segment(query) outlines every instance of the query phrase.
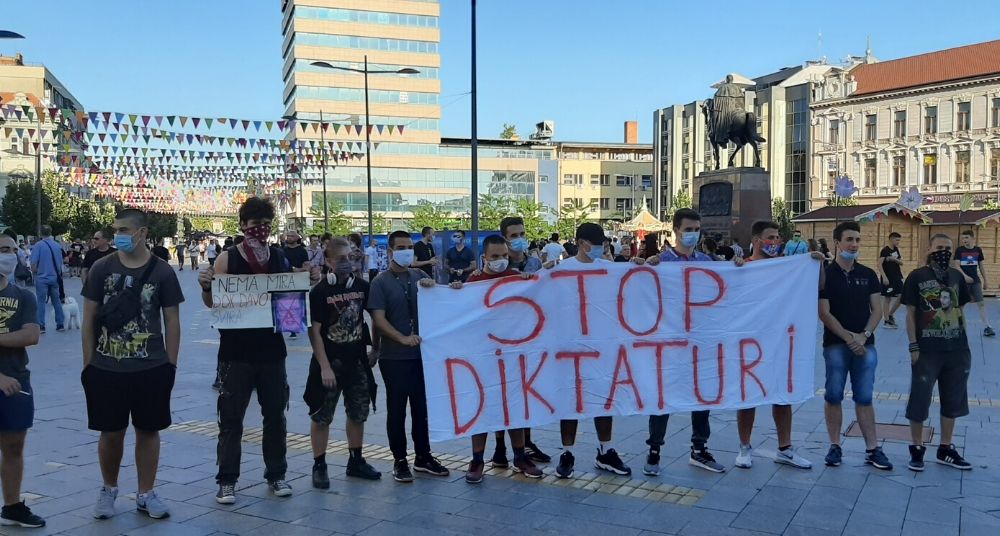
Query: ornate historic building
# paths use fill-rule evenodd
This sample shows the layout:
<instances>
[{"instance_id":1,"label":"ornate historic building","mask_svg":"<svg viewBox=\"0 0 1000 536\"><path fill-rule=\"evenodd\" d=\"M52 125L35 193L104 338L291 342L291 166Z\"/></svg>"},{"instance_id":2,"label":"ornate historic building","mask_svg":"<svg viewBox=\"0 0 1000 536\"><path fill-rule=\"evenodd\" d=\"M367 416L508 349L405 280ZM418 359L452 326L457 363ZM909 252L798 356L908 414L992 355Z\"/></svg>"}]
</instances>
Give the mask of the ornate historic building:
<instances>
[{"instance_id":1,"label":"ornate historic building","mask_svg":"<svg viewBox=\"0 0 1000 536\"><path fill-rule=\"evenodd\" d=\"M1000 40L880 62L869 55L850 67L833 69L814 84L810 107L812 148L809 196L812 209L824 206L830 198L835 178L843 174L851 177L859 189L858 200L861 204L887 203L897 199L902 191L916 185L930 207L939 210L955 207L963 194L970 193L979 207L988 199L998 200L1000 184Z\"/></svg>"}]
</instances>

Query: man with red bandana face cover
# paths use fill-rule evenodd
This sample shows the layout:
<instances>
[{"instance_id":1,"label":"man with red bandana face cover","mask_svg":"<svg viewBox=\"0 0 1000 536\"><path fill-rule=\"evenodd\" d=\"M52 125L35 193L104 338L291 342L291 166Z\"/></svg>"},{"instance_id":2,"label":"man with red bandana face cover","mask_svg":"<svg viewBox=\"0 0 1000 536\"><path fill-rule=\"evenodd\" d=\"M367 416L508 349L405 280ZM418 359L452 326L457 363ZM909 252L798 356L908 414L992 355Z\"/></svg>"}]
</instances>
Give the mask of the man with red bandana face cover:
<instances>
[{"instance_id":1,"label":"man with red bandana face cover","mask_svg":"<svg viewBox=\"0 0 1000 536\"><path fill-rule=\"evenodd\" d=\"M269 328L221 329L220 336L218 379L220 383L218 405L219 421L217 481L220 487L215 500L223 505L235 503L235 487L240 471L243 421L252 393L256 389L263 419L262 449L265 467L264 475L272 494L282 497L291 495L292 489L285 481L287 465L285 436L286 430L285 409L288 403L288 389L285 366L286 348L282 335ZM315 284L320 275L308 262L298 269L292 267L280 249L267 244L275 209L270 201L253 196L244 202L239 211L240 226L245 236L244 241L223 251L216 260L214 266L202 270L199 276L203 303L211 308L213 304L211 285L214 274L262 274L310 271Z\"/></svg>"}]
</instances>

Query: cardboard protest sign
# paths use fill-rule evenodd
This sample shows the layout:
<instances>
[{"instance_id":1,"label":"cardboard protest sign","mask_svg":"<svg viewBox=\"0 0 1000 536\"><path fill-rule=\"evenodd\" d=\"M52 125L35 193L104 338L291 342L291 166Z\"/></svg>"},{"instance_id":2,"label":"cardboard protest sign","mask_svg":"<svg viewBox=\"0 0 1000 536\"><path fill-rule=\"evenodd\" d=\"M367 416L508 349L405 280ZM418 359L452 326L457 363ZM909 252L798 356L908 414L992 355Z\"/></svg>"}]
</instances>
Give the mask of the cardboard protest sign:
<instances>
[{"instance_id":1,"label":"cardboard protest sign","mask_svg":"<svg viewBox=\"0 0 1000 536\"><path fill-rule=\"evenodd\" d=\"M248 275L216 275L212 282L213 305L211 327L217 329L273 328L277 331L302 333L307 330L309 315L308 293L310 289L309 272Z\"/></svg>"},{"instance_id":2,"label":"cardboard protest sign","mask_svg":"<svg viewBox=\"0 0 1000 536\"><path fill-rule=\"evenodd\" d=\"M724 262L665 263L655 266L603 262L542 271L529 281L514 277L468 284L460 291L441 286L419 292L419 317L431 439L441 441L480 432L540 425L562 419L575 419L606 415L660 414L706 409L720 410L802 402L812 396L819 321L817 315L819 262L804 255L750 263L740 268Z\"/></svg>"}]
</instances>

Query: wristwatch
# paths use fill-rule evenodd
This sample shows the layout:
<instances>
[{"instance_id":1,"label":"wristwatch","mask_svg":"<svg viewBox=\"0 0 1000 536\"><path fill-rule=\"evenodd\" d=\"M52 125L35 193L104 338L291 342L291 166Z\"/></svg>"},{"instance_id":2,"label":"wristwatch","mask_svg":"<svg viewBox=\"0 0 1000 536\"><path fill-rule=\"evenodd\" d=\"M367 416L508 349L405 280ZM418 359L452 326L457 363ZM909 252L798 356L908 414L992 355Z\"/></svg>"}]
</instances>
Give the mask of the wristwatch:
<instances>
[{"instance_id":1,"label":"wristwatch","mask_svg":"<svg viewBox=\"0 0 1000 536\"><path fill-rule=\"evenodd\" d=\"M870 338L872 336L872 332L867 330L866 330L862 333L864 334L866 338Z\"/></svg>"}]
</instances>

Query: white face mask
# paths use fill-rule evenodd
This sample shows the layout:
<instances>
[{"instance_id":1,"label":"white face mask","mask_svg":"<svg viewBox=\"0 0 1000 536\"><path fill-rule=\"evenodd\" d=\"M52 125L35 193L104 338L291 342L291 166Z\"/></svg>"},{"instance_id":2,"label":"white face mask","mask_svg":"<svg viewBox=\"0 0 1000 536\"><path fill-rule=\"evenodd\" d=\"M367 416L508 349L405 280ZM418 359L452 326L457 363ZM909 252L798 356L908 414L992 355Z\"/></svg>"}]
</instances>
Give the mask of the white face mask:
<instances>
[{"instance_id":1,"label":"white face mask","mask_svg":"<svg viewBox=\"0 0 1000 536\"><path fill-rule=\"evenodd\" d=\"M0 274L6 277L10 281L14 281L14 274L18 261L17 253L5 253L0 255Z\"/></svg>"},{"instance_id":2,"label":"white face mask","mask_svg":"<svg viewBox=\"0 0 1000 536\"><path fill-rule=\"evenodd\" d=\"M414 256L414 250L410 249L405 250L392 250L392 258L393 262L402 267L408 267L412 264Z\"/></svg>"},{"instance_id":3,"label":"white face mask","mask_svg":"<svg viewBox=\"0 0 1000 536\"><path fill-rule=\"evenodd\" d=\"M508 263L508 259L499 259L497 260L488 261L487 265L490 271L494 273L502 273L507 269Z\"/></svg>"}]
</instances>

